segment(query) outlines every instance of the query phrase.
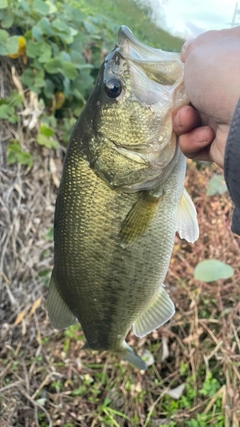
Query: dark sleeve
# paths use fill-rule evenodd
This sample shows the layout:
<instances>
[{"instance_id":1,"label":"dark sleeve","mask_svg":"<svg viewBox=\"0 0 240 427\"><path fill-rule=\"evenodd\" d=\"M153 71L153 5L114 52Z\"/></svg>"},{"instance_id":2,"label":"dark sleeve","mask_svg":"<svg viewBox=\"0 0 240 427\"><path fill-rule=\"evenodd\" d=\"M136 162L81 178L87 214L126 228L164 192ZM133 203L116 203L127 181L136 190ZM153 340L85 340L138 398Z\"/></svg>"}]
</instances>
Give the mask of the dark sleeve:
<instances>
[{"instance_id":1,"label":"dark sleeve","mask_svg":"<svg viewBox=\"0 0 240 427\"><path fill-rule=\"evenodd\" d=\"M224 169L225 178L228 189L235 206L233 214L232 223L232 231L240 236L240 98L233 117L229 133L225 152Z\"/></svg>"}]
</instances>

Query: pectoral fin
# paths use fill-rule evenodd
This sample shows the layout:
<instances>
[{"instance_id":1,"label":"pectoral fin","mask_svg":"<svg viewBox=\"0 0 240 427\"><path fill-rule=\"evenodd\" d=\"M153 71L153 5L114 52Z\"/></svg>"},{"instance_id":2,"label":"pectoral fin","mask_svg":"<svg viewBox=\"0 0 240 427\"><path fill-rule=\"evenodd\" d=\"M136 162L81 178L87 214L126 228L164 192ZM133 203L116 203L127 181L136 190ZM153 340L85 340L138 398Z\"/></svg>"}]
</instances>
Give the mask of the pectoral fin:
<instances>
[{"instance_id":1,"label":"pectoral fin","mask_svg":"<svg viewBox=\"0 0 240 427\"><path fill-rule=\"evenodd\" d=\"M174 315L175 311L173 302L163 287L161 286L156 296L152 301L147 308L135 322L133 325L133 331L136 336L140 337L144 336L163 325L165 323Z\"/></svg>"},{"instance_id":2,"label":"pectoral fin","mask_svg":"<svg viewBox=\"0 0 240 427\"><path fill-rule=\"evenodd\" d=\"M189 242L194 243L198 239L199 235L199 230L197 218L197 213L194 205L191 198L185 188L180 200L179 205L177 219L177 227L176 232L177 230L181 239L185 239Z\"/></svg>"},{"instance_id":3,"label":"pectoral fin","mask_svg":"<svg viewBox=\"0 0 240 427\"><path fill-rule=\"evenodd\" d=\"M142 236L151 223L154 216L158 208L160 202L164 194L155 196L152 192L144 191L128 213L126 217L123 222L119 235L122 247L125 247L134 243L138 238Z\"/></svg>"},{"instance_id":4,"label":"pectoral fin","mask_svg":"<svg viewBox=\"0 0 240 427\"><path fill-rule=\"evenodd\" d=\"M57 329L63 329L69 326L78 322L76 318L70 310L60 295L56 286L54 275L52 274L49 291L47 301L47 307L50 320L53 327Z\"/></svg>"}]
</instances>

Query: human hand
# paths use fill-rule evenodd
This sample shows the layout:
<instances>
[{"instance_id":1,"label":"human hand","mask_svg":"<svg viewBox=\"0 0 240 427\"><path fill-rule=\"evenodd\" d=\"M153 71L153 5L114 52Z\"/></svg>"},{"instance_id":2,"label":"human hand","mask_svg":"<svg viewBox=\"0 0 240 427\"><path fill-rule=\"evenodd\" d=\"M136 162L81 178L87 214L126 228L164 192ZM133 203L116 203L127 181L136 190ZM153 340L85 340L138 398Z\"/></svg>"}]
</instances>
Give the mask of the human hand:
<instances>
[{"instance_id":1,"label":"human hand","mask_svg":"<svg viewBox=\"0 0 240 427\"><path fill-rule=\"evenodd\" d=\"M178 110L173 119L173 123L174 131L180 136L179 141L180 146L184 154L189 158L201 160L213 161L223 168L224 164L224 156L227 138L233 114L240 95L240 26L229 30L210 31L200 35L196 39L186 42L183 47L181 57L185 65L184 79L185 87L191 103L195 108L188 106L183 107Z\"/></svg>"}]
</instances>

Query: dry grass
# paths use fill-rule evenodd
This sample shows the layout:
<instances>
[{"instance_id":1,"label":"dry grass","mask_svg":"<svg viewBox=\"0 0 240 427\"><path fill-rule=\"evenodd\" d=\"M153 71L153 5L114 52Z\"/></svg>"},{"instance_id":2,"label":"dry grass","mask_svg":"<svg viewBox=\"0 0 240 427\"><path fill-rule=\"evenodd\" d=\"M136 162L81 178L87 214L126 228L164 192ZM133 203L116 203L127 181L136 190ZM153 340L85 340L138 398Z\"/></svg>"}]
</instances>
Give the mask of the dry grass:
<instances>
[{"instance_id":1,"label":"dry grass","mask_svg":"<svg viewBox=\"0 0 240 427\"><path fill-rule=\"evenodd\" d=\"M1 166L0 229L1 233L0 278L0 409L1 427L74 426L92 427L109 426L153 426L168 425L172 427L199 426L239 427L240 407L240 337L239 313L240 309L240 239L230 232L232 205L229 195L206 197L206 187L214 169L208 166L202 171L190 162L186 180L187 187L198 209L200 229L200 240L193 246L177 238L169 273L166 283L177 308L177 313L169 323L149 336L137 341L131 333L128 340L140 353L149 348L156 362L143 374L126 363L106 354L87 353L81 350L84 338L80 328L75 326L66 331L56 332L50 326L45 307L48 280L53 261L53 243L45 237L52 226L56 193L62 166L62 153L41 150L28 138L27 146L34 155L35 161L33 169L29 170L19 165L9 166L6 161L6 141L10 135L2 135L0 158ZM206 284L193 279L194 268L199 261L209 258L217 258L234 266L235 274L233 279ZM184 384L186 390L175 400L168 396L166 392ZM14 132L21 138L21 128L7 131ZM196 418L205 413L205 421Z\"/></svg>"}]
</instances>

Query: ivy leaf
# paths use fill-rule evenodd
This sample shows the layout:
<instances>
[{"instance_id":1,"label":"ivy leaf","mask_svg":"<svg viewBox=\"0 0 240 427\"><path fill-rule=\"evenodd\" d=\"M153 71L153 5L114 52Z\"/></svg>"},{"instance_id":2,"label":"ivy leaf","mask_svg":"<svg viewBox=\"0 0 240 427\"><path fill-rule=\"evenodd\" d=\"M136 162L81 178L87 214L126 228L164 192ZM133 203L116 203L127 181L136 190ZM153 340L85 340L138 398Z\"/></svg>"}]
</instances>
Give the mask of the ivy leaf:
<instances>
[{"instance_id":1,"label":"ivy leaf","mask_svg":"<svg viewBox=\"0 0 240 427\"><path fill-rule=\"evenodd\" d=\"M35 58L39 56L40 56L41 52L41 46L42 42L37 42L32 40L29 40L28 44L27 42L27 56L31 58Z\"/></svg>"},{"instance_id":2,"label":"ivy leaf","mask_svg":"<svg viewBox=\"0 0 240 427\"><path fill-rule=\"evenodd\" d=\"M54 90L54 85L52 81L53 80L47 79L45 79L44 94L47 98L51 98L53 94Z\"/></svg>"},{"instance_id":3,"label":"ivy leaf","mask_svg":"<svg viewBox=\"0 0 240 427\"><path fill-rule=\"evenodd\" d=\"M43 34L50 36L54 34L54 32L53 30L49 19L45 17L44 17L38 22L38 26L41 30Z\"/></svg>"},{"instance_id":4,"label":"ivy leaf","mask_svg":"<svg viewBox=\"0 0 240 427\"><path fill-rule=\"evenodd\" d=\"M62 63L60 59L56 58L52 58L44 64L44 67L47 72L51 74L59 73L61 71L61 67Z\"/></svg>"},{"instance_id":5,"label":"ivy leaf","mask_svg":"<svg viewBox=\"0 0 240 427\"><path fill-rule=\"evenodd\" d=\"M44 44L44 48L40 50L42 50L42 52L40 56L39 56L38 60L40 63L44 63L48 62L51 58L52 52L51 46L49 44L45 43Z\"/></svg>"},{"instance_id":6,"label":"ivy leaf","mask_svg":"<svg viewBox=\"0 0 240 427\"><path fill-rule=\"evenodd\" d=\"M8 6L8 0L0 0L0 9L6 9Z\"/></svg>"},{"instance_id":7,"label":"ivy leaf","mask_svg":"<svg viewBox=\"0 0 240 427\"><path fill-rule=\"evenodd\" d=\"M69 27L66 23L59 19L54 19L52 22L52 27L57 30L57 31L62 32L68 35L71 35L69 28Z\"/></svg>"},{"instance_id":8,"label":"ivy leaf","mask_svg":"<svg viewBox=\"0 0 240 427\"><path fill-rule=\"evenodd\" d=\"M48 241L53 241L54 239L54 227L52 226L45 235L45 239Z\"/></svg>"},{"instance_id":9,"label":"ivy leaf","mask_svg":"<svg viewBox=\"0 0 240 427\"><path fill-rule=\"evenodd\" d=\"M40 133L45 136L50 137L54 135L55 133L54 129L53 129L47 125L45 124L43 124L40 129Z\"/></svg>"},{"instance_id":10,"label":"ivy leaf","mask_svg":"<svg viewBox=\"0 0 240 427\"><path fill-rule=\"evenodd\" d=\"M7 41L6 46L7 54L16 54L18 52L19 44L19 36L11 36Z\"/></svg>"},{"instance_id":11,"label":"ivy leaf","mask_svg":"<svg viewBox=\"0 0 240 427\"><path fill-rule=\"evenodd\" d=\"M4 55L3 56L7 54L6 43L8 39L9 35L7 32L7 31L0 29L0 55Z\"/></svg>"},{"instance_id":12,"label":"ivy leaf","mask_svg":"<svg viewBox=\"0 0 240 427\"><path fill-rule=\"evenodd\" d=\"M3 19L1 20L1 24L2 28L9 28L13 25L14 19L13 15L10 13L5 13Z\"/></svg>"},{"instance_id":13,"label":"ivy leaf","mask_svg":"<svg viewBox=\"0 0 240 427\"><path fill-rule=\"evenodd\" d=\"M214 175L213 175L208 184L207 193L208 196L212 196L218 194L224 194L227 190L227 188L223 175L216 174Z\"/></svg>"},{"instance_id":14,"label":"ivy leaf","mask_svg":"<svg viewBox=\"0 0 240 427\"><path fill-rule=\"evenodd\" d=\"M58 141L50 137L44 136L46 135L39 134L37 137L37 141L39 144L44 146L49 149L53 148L57 149L60 146Z\"/></svg>"},{"instance_id":15,"label":"ivy leaf","mask_svg":"<svg viewBox=\"0 0 240 427\"><path fill-rule=\"evenodd\" d=\"M4 105L0 105L0 119L8 119L9 117L9 105L7 104L2 104Z\"/></svg>"},{"instance_id":16,"label":"ivy leaf","mask_svg":"<svg viewBox=\"0 0 240 427\"><path fill-rule=\"evenodd\" d=\"M16 141L17 142L10 143L7 148L7 157L8 163L13 164L17 162L23 165L28 165L26 166L32 167L33 165L33 160L32 156L29 152L23 151L22 150L20 144Z\"/></svg>"},{"instance_id":17,"label":"ivy leaf","mask_svg":"<svg viewBox=\"0 0 240 427\"><path fill-rule=\"evenodd\" d=\"M38 93L41 91L38 89L45 86L44 74L44 70L37 70L37 71L30 68L27 68L22 75L22 82L33 91L37 93Z\"/></svg>"},{"instance_id":18,"label":"ivy leaf","mask_svg":"<svg viewBox=\"0 0 240 427\"><path fill-rule=\"evenodd\" d=\"M198 264L195 269L194 274L194 278L208 283L214 281L222 279L227 279L232 277L234 273L234 269L231 266L224 263L220 261L215 259L210 259L212 260L205 260L199 263Z\"/></svg>"},{"instance_id":19,"label":"ivy leaf","mask_svg":"<svg viewBox=\"0 0 240 427\"><path fill-rule=\"evenodd\" d=\"M21 3L21 5L24 11L27 11L25 12L30 13L30 8L28 3L27 0L22 0Z\"/></svg>"},{"instance_id":20,"label":"ivy leaf","mask_svg":"<svg viewBox=\"0 0 240 427\"><path fill-rule=\"evenodd\" d=\"M6 43L6 42L8 39L9 35L7 31L0 29L0 43Z\"/></svg>"},{"instance_id":21,"label":"ivy leaf","mask_svg":"<svg viewBox=\"0 0 240 427\"><path fill-rule=\"evenodd\" d=\"M40 41L42 39L43 35L41 28L37 27L39 26L34 26L32 29L32 36L36 41Z\"/></svg>"},{"instance_id":22,"label":"ivy leaf","mask_svg":"<svg viewBox=\"0 0 240 427\"><path fill-rule=\"evenodd\" d=\"M26 166L32 167L33 165L33 159L30 153L22 151L19 154L18 152L17 158L18 162L23 165L28 165Z\"/></svg>"},{"instance_id":23,"label":"ivy leaf","mask_svg":"<svg viewBox=\"0 0 240 427\"><path fill-rule=\"evenodd\" d=\"M62 63L62 71L67 78L71 80L73 80L77 77L78 73L76 67L71 62L67 62L67 61Z\"/></svg>"},{"instance_id":24,"label":"ivy leaf","mask_svg":"<svg viewBox=\"0 0 240 427\"><path fill-rule=\"evenodd\" d=\"M49 12L49 6L42 0L34 0L33 4L33 8L35 12L39 13L39 14L44 16L48 14Z\"/></svg>"}]
</instances>

